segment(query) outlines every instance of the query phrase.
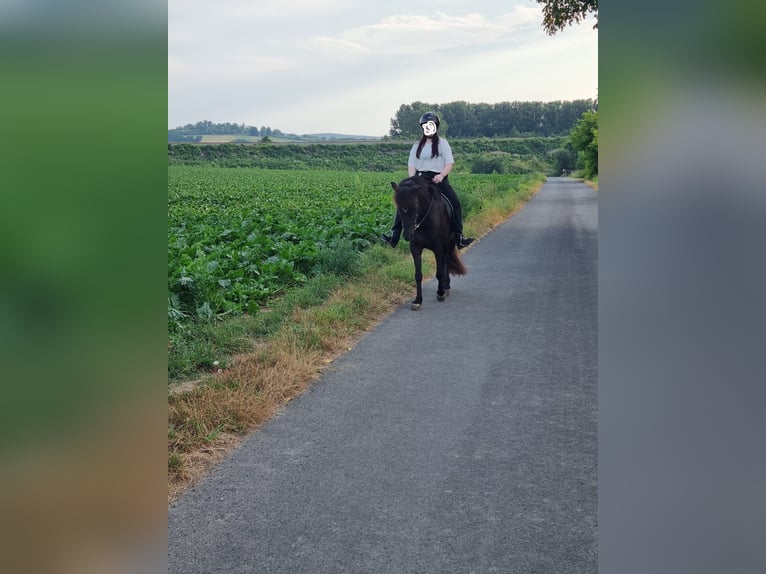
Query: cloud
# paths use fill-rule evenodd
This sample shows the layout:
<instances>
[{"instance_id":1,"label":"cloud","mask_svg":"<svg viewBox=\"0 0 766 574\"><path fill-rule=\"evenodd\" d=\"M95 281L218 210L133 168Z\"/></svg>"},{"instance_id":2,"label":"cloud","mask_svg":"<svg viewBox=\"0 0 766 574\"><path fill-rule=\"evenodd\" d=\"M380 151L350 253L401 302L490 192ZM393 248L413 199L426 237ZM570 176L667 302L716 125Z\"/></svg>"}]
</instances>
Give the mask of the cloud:
<instances>
[{"instance_id":1,"label":"cloud","mask_svg":"<svg viewBox=\"0 0 766 574\"><path fill-rule=\"evenodd\" d=\"M263 0L258 2L246 1L234 1L230 11L232 18L237 20L241 19L285 21L303 20L313 15L319 14L326 15L330 13L337 12L352 4L351 0L324 0L320 1L314 0Z\"/></svg>"},{"instance_id":2,"label":"cloud","mask_svg":"<svg viewBox=\"0 0 766 574\"><path fill-rule=\"evenodd\" d=\"M343 59L369 55L374 52L371 48L353 40L341 38L319 37L310 38L306 43L306 47L312 51L316 51L321 55L328 56L332 58Z\"/></svg>"},{"instance_id":3,"label":"cloud","mask_svg":"<svg viewBox=\"0 0 766 574\"><path fill-rule=\"evenodd\" d=\"M305 42L305 47L328 57L341 57L366 56L371 54L386 55L398 55L427 54L456 48L486 45L513 41L516 33L528 29L539 28L540 12L537 7L519 6L509 13L491 19L481 14L449 15L441 13L431 16L405 14L389 16L377 23L348 29L335 36L318 36L310 38Z\"/></svg>"}]
</instances>

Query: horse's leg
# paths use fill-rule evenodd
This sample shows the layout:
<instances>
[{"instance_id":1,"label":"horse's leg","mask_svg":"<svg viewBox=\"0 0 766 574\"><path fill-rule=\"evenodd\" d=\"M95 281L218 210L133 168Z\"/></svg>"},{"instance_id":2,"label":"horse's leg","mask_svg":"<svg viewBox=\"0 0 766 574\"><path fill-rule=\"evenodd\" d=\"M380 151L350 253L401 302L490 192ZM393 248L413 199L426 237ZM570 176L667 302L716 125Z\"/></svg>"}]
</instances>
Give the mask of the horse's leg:
<instances>
[{"instance_id":1,"label":"horse's leg","mask_svg":"<svg viewBox=\"0 0 766 574\"><path fill-rule=\"evenodd\" d=\"M450 242L447 242L444 247L445 269L444 273L445 281L445 295L449 296L451 287L450 276L450 261L451 253L455 248L454 243Z\"/></svg>"},{"instance_id":2,"label":"horse's leg","mask_svg":"<svg viewBox=\"0 0 766 574\"><path fill-rule=\"evenodd\" d=\"M411 309L416 310L420 309L422 302L422 247L416 246L411 240L410 244L410 248L415 267L416 293L416 297L411 304Z\"/></svg>"},{"instance_id":3,"label":"horse's leg","mask_svg":"<svg viewBox=\"0 0 766 574\"><path fill-rule=\"evenodd\" d=\"M451 287L450 282L449 259L448 253L445 253L444 258L444 284L445 298L449 296Z\"/></svg>"},{"instance_id":4,"label":"horse's leg","mask_svg":"<svg viewBox=\"0 0 766 574\"><path fill-rule=\"evenodd\" d=\"M447 263L443 253L438 250L435 253L437 269L436 270L436 276L438 281L437 300L440 301L444 301L446 297L445 292L445 274L448 277Z\"/></svg>"}]
</instances>

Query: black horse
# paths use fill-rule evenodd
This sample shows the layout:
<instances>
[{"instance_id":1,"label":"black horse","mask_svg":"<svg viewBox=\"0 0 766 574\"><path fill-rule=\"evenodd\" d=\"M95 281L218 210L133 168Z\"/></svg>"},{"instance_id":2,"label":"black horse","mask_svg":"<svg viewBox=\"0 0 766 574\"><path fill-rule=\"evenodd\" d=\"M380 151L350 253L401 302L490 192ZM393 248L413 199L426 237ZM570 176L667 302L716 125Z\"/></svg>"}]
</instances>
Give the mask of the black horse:
<instances>
[{"instance_id":1,"label":"black horse","mask_svg":"<svg viewBox=\"0 0 766 574\"><path fill-rule=\"evenodd\" d=\"M409 242L412 256L414 261L417 290L416 298L412 301L411 308L416 311L422 305L422 251L427 248L434 253L436 261L436 275L438 282L437 300L444 301L449 294L450 286L450 275L464 275L467 271L459 256L447 201L440 193L436 184L421 175L404 179L398 184L391 182L394 192L394 201L402 223L404 239Z\"/></svg>"}]
</instances>

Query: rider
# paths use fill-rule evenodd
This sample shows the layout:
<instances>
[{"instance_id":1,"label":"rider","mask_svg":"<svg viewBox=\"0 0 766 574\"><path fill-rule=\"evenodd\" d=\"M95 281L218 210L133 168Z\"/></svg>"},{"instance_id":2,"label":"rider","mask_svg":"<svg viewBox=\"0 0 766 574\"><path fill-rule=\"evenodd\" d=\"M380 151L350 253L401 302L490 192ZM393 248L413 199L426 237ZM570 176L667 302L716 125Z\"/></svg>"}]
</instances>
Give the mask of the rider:
<instances>
[{"instance_id":1,"label":"rider","mask_svg":"<svg viewBox=\"0 0 766 574\"><path fill-rule=\"evenodd\" d=\"M451 148L446 139L440 138L437 132L440 122L439 117L434 112L426 112L421 117L419 121L423 134L419 142L414 143L410 151L408 163L408 172L410 177L417 175L429 178L436 184L438 188L449 200L453 207L454 212L453 221L453 228L457 238L457 248L463 248L469 245L475 239L463 237L461 205L455 192L449 183L448 176L454 165L454 160ZM397 246L402 230L402 224L397 210L390 235L383 234L381 238L392 247Z\"/></svg>"}]
</instances>

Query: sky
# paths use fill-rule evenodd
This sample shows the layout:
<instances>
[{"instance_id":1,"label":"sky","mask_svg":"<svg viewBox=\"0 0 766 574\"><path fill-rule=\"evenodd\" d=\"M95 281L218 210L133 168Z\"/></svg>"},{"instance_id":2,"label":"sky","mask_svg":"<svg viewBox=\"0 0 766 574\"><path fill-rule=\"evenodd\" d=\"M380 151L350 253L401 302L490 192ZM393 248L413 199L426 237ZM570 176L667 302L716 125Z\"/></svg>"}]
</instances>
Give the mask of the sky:
<instances>
[{"instance_id":1,"label":"sky","mask_svg":"<svg viewBox=\"0 0 766 574\"><path fill-rule=\"evenodd\" d=\"M328 133L375 136L385 136L400 105L418 101L438 104L457 101L484 103L594 99L598 96L598 31L593 29L594 19L588 19L550 37L543 31L541 6L533 0L437 0L366 2L353 0L168 0L168 129L204 120L269 127L293 134Z\"/></svg>"}]
</instances>

